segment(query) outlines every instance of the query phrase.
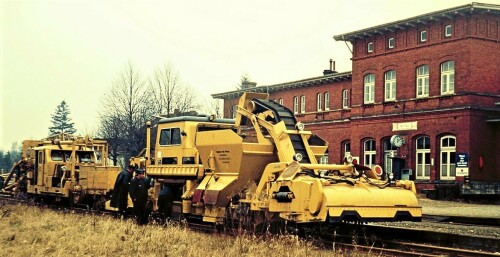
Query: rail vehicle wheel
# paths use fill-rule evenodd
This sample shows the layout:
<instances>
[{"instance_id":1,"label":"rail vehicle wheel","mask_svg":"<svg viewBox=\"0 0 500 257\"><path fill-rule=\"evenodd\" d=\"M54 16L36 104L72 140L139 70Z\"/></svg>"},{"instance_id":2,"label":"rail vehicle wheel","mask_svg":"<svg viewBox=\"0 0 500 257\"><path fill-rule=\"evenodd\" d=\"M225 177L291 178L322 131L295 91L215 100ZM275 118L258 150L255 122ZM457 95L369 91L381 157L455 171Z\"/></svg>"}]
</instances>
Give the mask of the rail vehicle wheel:
<instances>
[{"instance_id":1,"label":"rail vehicle wheel","mask_svg":"<svg viewBox=\"0 0 500 257\"><path fill-rule=\"evenodd\" d=\"M246 230L253 230L253 224L252 213L250 210L250 205L247 203L243 203L239 201L239 195L234 195L231 200L226 207L225 211L224 226L223 224L225 230L239 230L237 231Z\"/></svg>"},{"instance_id":2,"label":"rail vehicle wheel","mask_svg":"<svg viewBox=\"0 0 500 257\"><path fill-rule=\"evenodd\" d=\"M75 185L71 191L70 194L70 203L71 205L75 205L80 203L82 202L84 197L84 193L80 185Z\"/></svg>"},{"instance_id":3,"label":"rail vehicle wheel","mask_svg":"<svg viewBox=\"0 0 500 257\"><path fill-rule=\"evenodd\" d=\"M227 207L225 209L225 213L224 222L221 227L218 228L219 230L228 231L234 230L239 228L239 216L236 211L236 206L232 206L230 202Z\"/></svg>"},{"instance_id":4,"label":"rail vehicle wheel","mask_svg":"<svg viewBox=\"0 0 500 257\"><path fill-rule=\"evenodd\" d=\"M93 197L91 201L92 201L90 206L92 211L97 212L98 212L103 209L103 202L101 197Z\"/></svg>"}]
</instances>

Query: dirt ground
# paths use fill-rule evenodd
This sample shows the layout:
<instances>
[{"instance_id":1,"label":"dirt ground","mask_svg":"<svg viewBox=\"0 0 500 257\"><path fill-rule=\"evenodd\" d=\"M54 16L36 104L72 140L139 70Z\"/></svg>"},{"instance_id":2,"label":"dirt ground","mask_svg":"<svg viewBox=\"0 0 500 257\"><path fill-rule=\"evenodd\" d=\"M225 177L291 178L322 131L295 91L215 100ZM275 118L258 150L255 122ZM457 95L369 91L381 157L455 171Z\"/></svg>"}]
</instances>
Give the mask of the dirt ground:
<instances>
[{"instance_id":1,"label":"dirt ground","mask_svg":"<svg viewBox=\"0 0 500 257\"><path fill-rule=\"evenodd\" d=\"M496 204L477 204L467 203L452 201L441 201L422 198L418 200L422 208L423 214L432 215L455 216L466 216L477 217L496 218L500 218L500 205Z\"/></svg>"}]
</instances>

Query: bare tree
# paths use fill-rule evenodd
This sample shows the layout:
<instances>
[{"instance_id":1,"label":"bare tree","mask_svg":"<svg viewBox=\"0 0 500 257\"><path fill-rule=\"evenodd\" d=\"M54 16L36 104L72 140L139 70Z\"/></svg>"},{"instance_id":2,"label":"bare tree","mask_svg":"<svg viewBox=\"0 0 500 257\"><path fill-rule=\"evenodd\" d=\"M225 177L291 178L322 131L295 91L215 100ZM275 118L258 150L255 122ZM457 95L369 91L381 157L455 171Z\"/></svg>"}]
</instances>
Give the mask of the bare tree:
<instances>
[{"instance_id":1,"label":"bare tree","mask_svg":"<svg viewBox=\"0 0 500 257\"><path fill-rule=\"evenodd\" d=\"M126 165L118 158L124 150L126 141L124 137L126 128L124 120L117 114L112 115L108 113L106 116L101 116L101 122L99 132L100 137L105 138L109 144L109 150L108 154L112 161L115 166L119 163L123 166Z\"/></svg>"},{"instance_id":2,"label":"bare tree","mask_svg":"<svg viewBox=\"0 0 500 257\"><path fill-rule=\"evenodd\" d=\"M195 91L188 86L181 84L178 73L174 71L173 67L169 64L164 64L163 66L156 68L150 81L150 88L152 93L151 100L152 98L151 106L157 115L161 115L169 117L174 116L176 112L181 114L189 112L199 108L199 104L197 104Z\"/></svg>"},{"instance_id":3,"label":"bare tree","mask_svg":"<svg viewBox=\"0 0 500 257\"><path fill-rule=\"evenodd\" d=\"M179 85L179 78L178 74L174 72L170 64L164 64L163 66L155 69L153 76L150 80L150 84L152 95L152 105L155 110L156 114L161 115L165 115L167 116L173 113L173 108L175 97L175 93L178 89Z\"/></svg>"},{"instance_id":4,"label":"bare tree","mask_svg":"<svg viewBox=\"0 0 500 257\"><path fill-rule=\"evenodd\" d=\"M215 114L217 118L223 118L223 113L222 108L223 100L219 99L210 99L204 102L206 103L202 106L201 111L209 115Z\"/></svg>"},{"instance_id":5,"label":"bare tree","mask_svg":"<svg viewBox=\"0 0 500 257\"><path fill-rule=\"evenodd\" d=\"M108 140L111 139L110 144L117 144L112 147L111 154L115 154L114 161L118 159L118 155L123 156L126 163L131 156L138 154L145 147L145 132L143 131L145 122L152 116L154 112L149 105L151 101L151 93L147 90L147 86L139 73L130 61L129 61L120 74L116 78L110 91L105 94L102 100L103 107L100 114L101 118L101 135Z\"/></svg>"},{"instance_id":6,"label":"bare tree","mask_svg":"<svg viewBox=\"0 0 500 257\"><path fill-rule=\"evenodd\" d=\"M140 74L130 61L124 68L121 72L120 72L109 91L102 97L102 109L100 113L100 123L99 136L107 140L110 144L110 149L109 154L115 164L125 164L131 156L136 156L145 146L145 122L151 120L154 126L157 121L152 118L159 115L166 116L182 115L193 111L198 108L195 91L179 82L179 75L174 71L170 65L164 65L156 69L153 74L148 83L142 78Z\"/></svg>"}]
</instances>

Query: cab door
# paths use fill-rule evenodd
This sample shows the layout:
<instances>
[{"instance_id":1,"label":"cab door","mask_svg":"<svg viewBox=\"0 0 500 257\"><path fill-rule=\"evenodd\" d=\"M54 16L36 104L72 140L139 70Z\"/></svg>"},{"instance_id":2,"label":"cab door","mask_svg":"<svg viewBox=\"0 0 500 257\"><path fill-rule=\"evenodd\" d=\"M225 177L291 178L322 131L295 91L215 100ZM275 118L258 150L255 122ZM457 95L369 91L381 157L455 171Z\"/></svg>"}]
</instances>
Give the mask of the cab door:
<instances>
[{"instance_id":1,"label":"cab door","mask_svg":"<svg viewBox=\"0 0 500 257\"><path fill-rule=\"evenodd\" d=\"M42 186L44 182L44 171L45 155L43 150L40 150L36 151L36 159L35 168L36 176L35 174L36 181L36 185L41 186Z\"/></svg>"}]
</instances>

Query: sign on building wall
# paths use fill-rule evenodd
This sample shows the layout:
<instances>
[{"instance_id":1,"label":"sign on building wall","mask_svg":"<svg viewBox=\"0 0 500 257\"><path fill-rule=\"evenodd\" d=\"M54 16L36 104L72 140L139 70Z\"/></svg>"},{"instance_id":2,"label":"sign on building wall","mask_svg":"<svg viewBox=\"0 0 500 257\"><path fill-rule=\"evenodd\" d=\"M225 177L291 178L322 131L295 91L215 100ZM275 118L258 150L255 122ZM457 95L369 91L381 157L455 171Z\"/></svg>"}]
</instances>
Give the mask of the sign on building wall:
<instances>
[{"instance_id":1,"label":"sign on building wall","mask_svg":"<svg viewBox=\"0 0 500 257\"><path fill-rule=\"evenodd\" d=\"M469 176L468 153L456 153L456 176Z\"/></svg>"},{"instance_id":2,"label":"sign on building wall","mask_svg":"<svg viewBox=\"0 0 500 257\"><path fill-rule=\"evenodd\" d=\"M396 131L413 130L417 130L417 121L413 121L415 122L410 122L396 123L392 123L393 127L392 131Z\"/></svg>"}]
</instances>

